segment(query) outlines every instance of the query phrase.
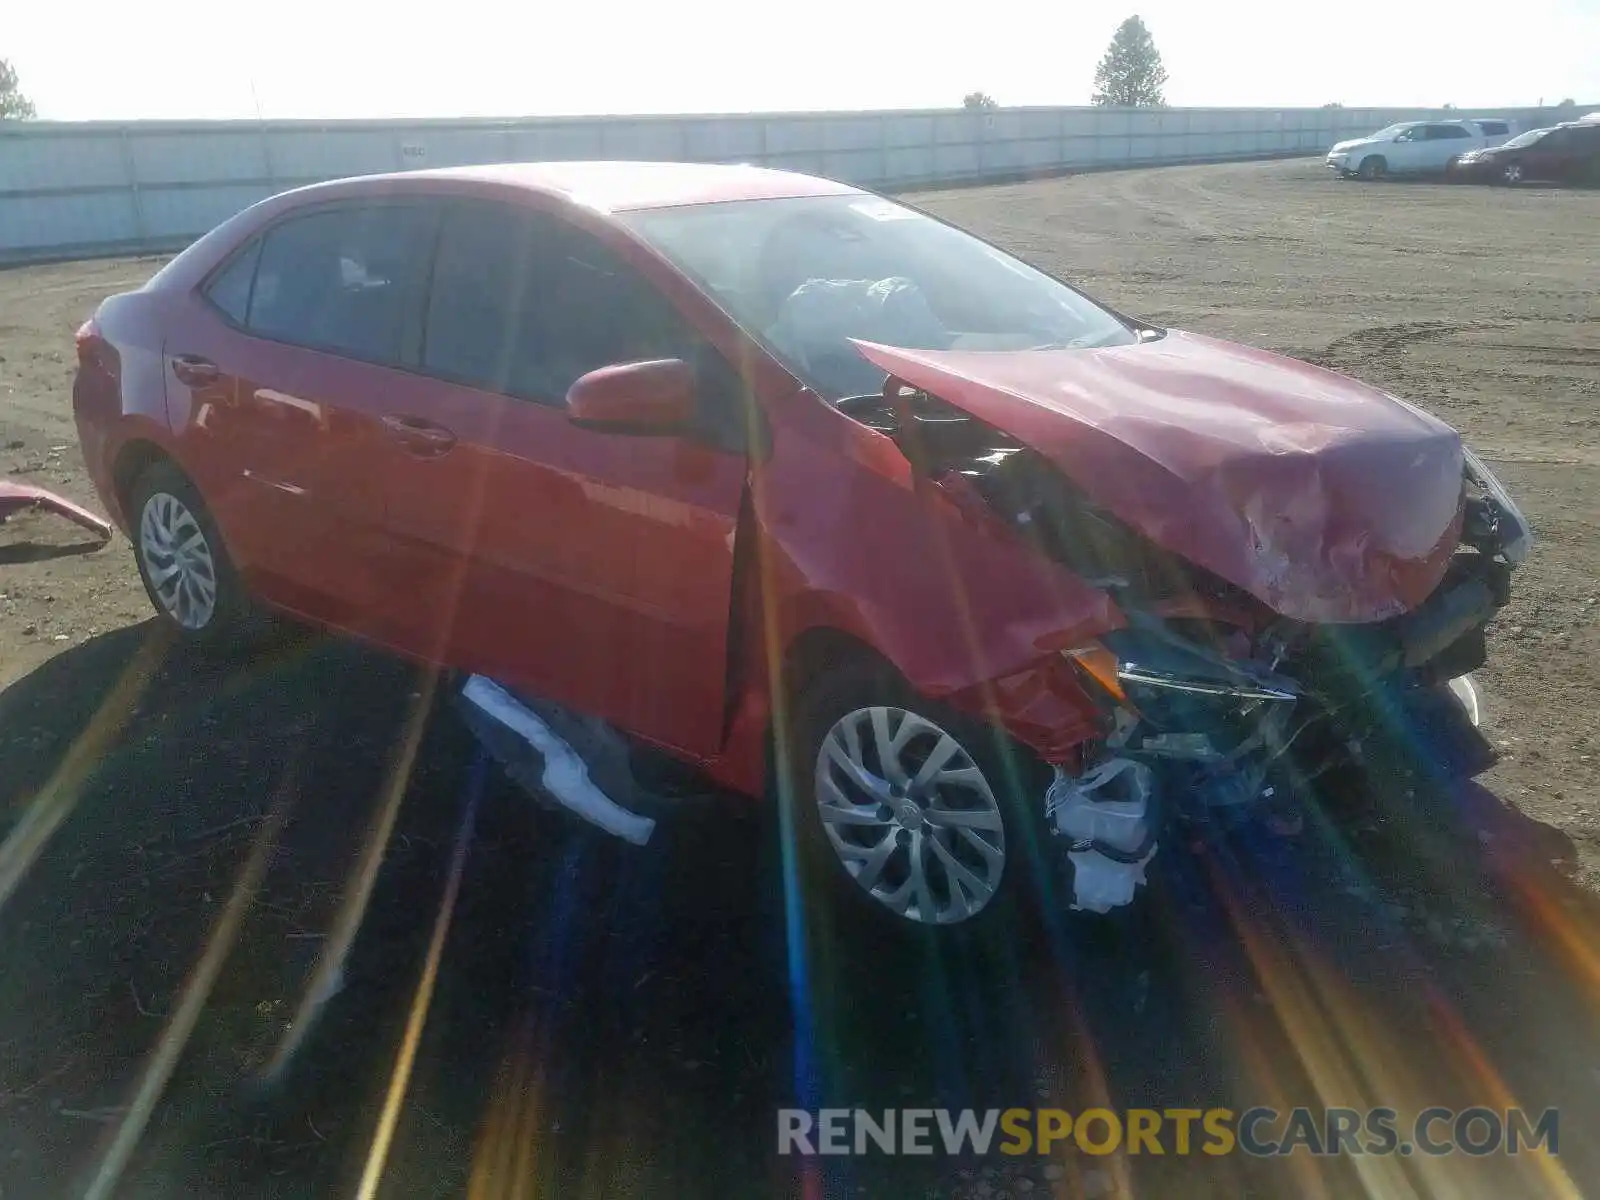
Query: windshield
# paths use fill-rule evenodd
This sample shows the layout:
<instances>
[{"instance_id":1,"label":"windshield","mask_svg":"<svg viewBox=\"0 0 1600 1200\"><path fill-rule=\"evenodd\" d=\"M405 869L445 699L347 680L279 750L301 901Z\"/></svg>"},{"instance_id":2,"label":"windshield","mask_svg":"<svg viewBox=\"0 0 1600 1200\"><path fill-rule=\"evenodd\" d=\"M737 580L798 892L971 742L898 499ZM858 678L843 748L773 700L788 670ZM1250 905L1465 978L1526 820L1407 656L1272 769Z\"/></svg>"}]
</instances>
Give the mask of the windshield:
<instances>
[{"instance_id":1,"label":"windshield","mask_svg":"<svg viewBox=\"0 0 1600 1200\"><path fill-rule=\"evenodd\" d=\"M830 400L881 390L885 375L859 355L850 338L915 349L1018 350L1127 344L1137 339L1124 323L1071 288L953 226L876 196L854 194L735 202L639 211L620 218L705 288L737 322L772 348L806 383Z\"/></svg>"},{"instance_id":2,"label":"windshield","mask_svg":"<svg viewBox=\"0 0 1600 1200\"><path fill-rule=\"evenodd\" d=\"M1502 148L1518 148L1533 145L1551 131L1550 129L1536 129L1521 134L1502 143Z\"/></svg>"},{"instance_id":3,"label":"windshield","mask_svg":"<svg viewBox=\"0 0 1600 1200\"><path fill-rule=\"evenodd\" d=\"M1401 122L1384 128L1368 136L1368 140L1379 140L1391 138L1408 129L1415 127L1419 123L1413 122Z\"/></svg>"}]
</instances>

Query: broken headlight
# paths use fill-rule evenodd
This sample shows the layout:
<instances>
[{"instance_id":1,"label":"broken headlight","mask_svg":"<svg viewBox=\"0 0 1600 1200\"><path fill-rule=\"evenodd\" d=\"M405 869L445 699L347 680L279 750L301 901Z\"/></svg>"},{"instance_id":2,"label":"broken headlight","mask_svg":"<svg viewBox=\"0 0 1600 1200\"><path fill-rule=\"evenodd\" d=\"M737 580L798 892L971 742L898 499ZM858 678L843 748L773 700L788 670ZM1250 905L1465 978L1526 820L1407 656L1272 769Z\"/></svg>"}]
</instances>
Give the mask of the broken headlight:
<instances>
[{"instance_id":1,"label":"broken headlight","mask_svg":"<svg viewBox=\"0 0 1600 1200\"><path fill-rule=\"evenodd\" d=\"M1533 541L1531 529L1524 515L1504 487L1482 460L1469 449L1463 447L1464 475L1469 489L1468 502L1472 510L1468 520L1484 527L1473 532L1490 538L1506 561L1515 567L1526 558Z\"/></svg>"}]
</instances>

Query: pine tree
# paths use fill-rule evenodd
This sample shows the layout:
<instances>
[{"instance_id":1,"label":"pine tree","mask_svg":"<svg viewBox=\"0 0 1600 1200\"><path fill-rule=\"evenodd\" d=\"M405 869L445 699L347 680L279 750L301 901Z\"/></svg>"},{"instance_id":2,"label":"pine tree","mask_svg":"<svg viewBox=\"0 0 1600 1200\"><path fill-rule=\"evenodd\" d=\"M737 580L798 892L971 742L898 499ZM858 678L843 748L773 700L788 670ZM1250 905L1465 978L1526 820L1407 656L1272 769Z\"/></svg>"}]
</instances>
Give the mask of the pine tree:
<instances>
[{"instance_id":1,"label":"pine tree","mask_svg":"<svg viewBox=\"0 0 1600 1200\"><path fill-rule=\"evenodd\" d=\"M1149 31L1138 15L1128 18L1119 26L1096 70L1092 103L1104 106L1160 107L1166 104L1161 90L1168 77Z\"/></svg>"},{"instance_id":2,"label":"pine tree","mask_svg":"<svg viewBox=\"0 0 1600 1200\"><path fill-rule=\"evenodd\" d=\"M21 119L33 118L36 114L34 106L28 98L20 92L16 71L6 59L0 59L0 119L14 118Z\"/></svg>"}]
</instances>

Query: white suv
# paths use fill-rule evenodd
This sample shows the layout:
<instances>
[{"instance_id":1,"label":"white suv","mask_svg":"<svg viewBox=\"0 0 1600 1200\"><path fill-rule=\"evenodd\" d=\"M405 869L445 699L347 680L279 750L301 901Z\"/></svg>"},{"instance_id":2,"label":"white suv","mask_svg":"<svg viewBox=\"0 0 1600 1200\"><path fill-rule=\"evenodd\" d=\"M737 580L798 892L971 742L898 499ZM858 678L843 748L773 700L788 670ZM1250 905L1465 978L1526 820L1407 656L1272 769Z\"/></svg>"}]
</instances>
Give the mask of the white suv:
<instances>
[{"instance_id":1,"label":"white suv","mask_svg":"<svg viewBox=\"0 0 1600 1200\"><path fill-rule=\"evenodd\" d=\"M1327 166L1343 175L1371 179L1392 175L1444 172L1452 160L1469 151L1499 144L1516 132L1511 122L1496 117L1434 121L1411 121L1397 123L1366 137L1337 143L1326 156Z\"/></svg>"}]
</instances>

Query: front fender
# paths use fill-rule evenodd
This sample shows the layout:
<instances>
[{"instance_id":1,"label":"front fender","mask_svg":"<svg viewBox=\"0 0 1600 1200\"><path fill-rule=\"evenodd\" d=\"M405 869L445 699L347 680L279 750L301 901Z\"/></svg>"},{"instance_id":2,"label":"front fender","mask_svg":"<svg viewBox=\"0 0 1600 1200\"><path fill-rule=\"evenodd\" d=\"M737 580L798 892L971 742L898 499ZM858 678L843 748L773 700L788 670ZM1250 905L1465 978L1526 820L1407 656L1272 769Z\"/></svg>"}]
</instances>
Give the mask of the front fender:
<instances>
[{"instance_id":1,"label":"front fender","mask_svg":"<svg viewBox=\"0 0 1600 1200\"><path fill-rule=\"evenodd\" d=\"M806 633L825 628L847 634L888 660L918 692L993 720L1046 757L1060 757L1097 730L1097 713L1059 652L1126 624L1111 597L1029 546L1003 522L964 510L939 484L916 477L893 441L827 408L822 427L830 438L781 437L774 455L752 481L752 529L760 620L769 647L789 647Z\"/></svg>"}]
</instances>

